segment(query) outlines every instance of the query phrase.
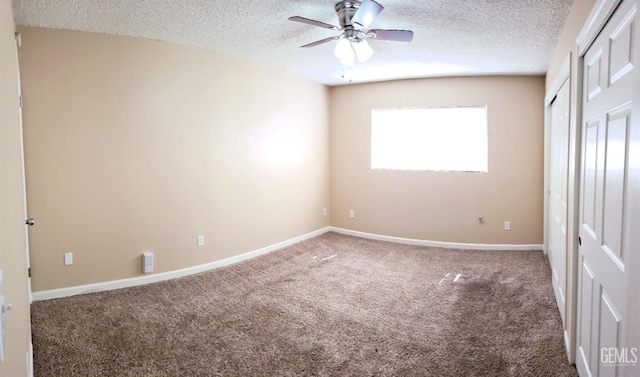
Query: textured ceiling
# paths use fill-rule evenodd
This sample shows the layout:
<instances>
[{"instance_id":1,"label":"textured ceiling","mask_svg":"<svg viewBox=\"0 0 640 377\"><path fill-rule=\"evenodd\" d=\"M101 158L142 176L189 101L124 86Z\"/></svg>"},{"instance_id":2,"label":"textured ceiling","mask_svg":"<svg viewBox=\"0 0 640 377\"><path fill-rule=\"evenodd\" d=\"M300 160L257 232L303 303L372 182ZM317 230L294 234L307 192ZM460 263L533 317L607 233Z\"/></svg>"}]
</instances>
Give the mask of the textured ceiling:
<instances>
[{"instance_id":1,"label":"textured ceiling","mask_svg":"<svg viewBox=\"0 0 640 377\"><path fill-rule=\"evenodd\" d=\"M98 32L150 38L207 49L223 54L271 66L283 71L329 85L407 78L444 76L509 74L544 74L573 0L378 0L386 8L369 27L379 29L410 29L415 33L413 42L369 41L375 53L368 62L344 69L333 54L334 42L311 48L299 48L303 44L334 35L338 32L289 21L288 17L296 15L338 25L337 16L334 11L335 0L180 0L13 0L16 25L21 25Z\"/></svg>"}]
</instances>

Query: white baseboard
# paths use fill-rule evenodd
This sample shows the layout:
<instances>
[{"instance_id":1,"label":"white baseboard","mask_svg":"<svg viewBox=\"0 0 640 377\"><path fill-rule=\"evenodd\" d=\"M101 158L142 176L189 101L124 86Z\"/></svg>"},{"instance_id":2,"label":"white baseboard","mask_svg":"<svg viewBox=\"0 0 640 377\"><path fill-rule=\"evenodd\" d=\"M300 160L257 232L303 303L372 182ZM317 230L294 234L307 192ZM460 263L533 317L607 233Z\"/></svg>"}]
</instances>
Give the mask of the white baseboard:
<instances>
[{"instance_id":1,"label":"white baseboard","mask_svg":"<svg viewBox=\"0 0 640 377\"><path fill-rule=\"evenodd\" d=\"M321 229L262 248L225 259L205 264L172 271L117 280L64 288L33 292L33 301L38 301L71 296L80 294L124 288L148 284L173 279L211 270L221 267L233 264L265 254L297 243L320 235L330 231L330 227L326 227Z\"/></svg>"},{"instance_id":2,"label":"white baseboard","mask_svg":"<svg viewBox=\"0 0 640 377\"><path fill-rule=\"evenodd\" d=\"M374 234L334 227L329 227L329 230L337 233L375 240L414 245L444 248L474 250L543 250L543 245L539 244L486 244L462 243L435 241L423 240L397 237Z\"/></svg>"},{"instance_id":3,"label":"white baseboard","mask_svg":"<svg viewBox=\"0 0 640 377\"><path fill-rule=\"evenodd\" d=\"M323 234L331 231L342 234L368 239L414 245L457 249L494 250L542 250L544 245L500 244L478 244L431 241L380 235L330 226L259 249L222 260L178 270L124 279L63 288L32 292L33 301L39 301L70 296L87 293L131 287L173 279L211 270L233 264L265 254Z\"/></svg>"},{"instance_id":4,"label":"white baseboard","mask_svg":"<svg viewBox=\"0 0 640 377\"><path fill-rule=\"evenodd\" d=\"M570 364L575 364L575 360L572 360L571 349L572 349L572 345L570 339L569 333L565 330L564 333L564 338L566 355L568 360Z\"/></svg>"},{"instance_id":5,"label":"white baseboard","mask_svg":"<svg viewBox=\"0 0 640 377\"><path fill-rule=\"evenodd\" d=\"M34 370L33 349L33 344L32 339L29 344L29 348L26 355L27 371L27 377L33 377L34 375Z\"/></svg>"}]
</instances>

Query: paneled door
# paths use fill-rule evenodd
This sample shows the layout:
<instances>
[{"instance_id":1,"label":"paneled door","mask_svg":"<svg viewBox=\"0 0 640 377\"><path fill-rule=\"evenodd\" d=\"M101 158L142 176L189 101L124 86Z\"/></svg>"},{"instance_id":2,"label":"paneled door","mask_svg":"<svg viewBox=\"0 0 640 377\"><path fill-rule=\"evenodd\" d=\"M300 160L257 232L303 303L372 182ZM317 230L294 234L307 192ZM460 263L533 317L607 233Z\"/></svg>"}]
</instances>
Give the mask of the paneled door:
<instances>
[{"instance_id":1,"label":"paneled door","mask_svg":"<svg viewBox=\"0 0 640 377\"><path fill-rule=\"evenodd\" d=\"M626 320L625 316L627 294L626 275L630 245L630 206L626 198L629 191L629 135L632 117L632 98L636 72L634 58L638 46L636 28L637 0L625 0L619 6L584 56L582 135L582 156L580 197L578 279L577 367L581 376L620 376L621 367L604 354L611 349L621 350Z\"/></svg>"},{"instance_id":2,"label":"paneled door","mask_svg":"<svg viewBox=\"0 0 640 377\"><path fill-rule=\"evenodd\" d=\"M552 283L563 323L565 322L566 308L567 229L567 188L569 153L569 80L565 80L551 105L550 145L549 158L549 207L548 222L549 226L548 245L548 250L552 272Z\"/></svg>"},{"instance_id":3,"label":"paneled door","mask_svg":"<svg viewBox=\"0 0 640 377\"><path fill-rule=\"evenodd\" d=\"M25 168L24 153L23 130L23 111L22 113L23 102L21 88L21 78L19 60L19 49L21 45L21 37L19 33L15 33L16 45L16 64L18 72L17 81L19 100L19 119L20 133L21 153L22 175L22 186L25 200L24 201L24 207L25 229L26 237L25 241L26 257L26 263L28 271L27 276L27 282L28 300L30 304L32 301L31 277L30 268L30 260L28 236L29 226L34 225L34 220L28 217L26 198L26 181Z\"/></svg>"}]
</instances>

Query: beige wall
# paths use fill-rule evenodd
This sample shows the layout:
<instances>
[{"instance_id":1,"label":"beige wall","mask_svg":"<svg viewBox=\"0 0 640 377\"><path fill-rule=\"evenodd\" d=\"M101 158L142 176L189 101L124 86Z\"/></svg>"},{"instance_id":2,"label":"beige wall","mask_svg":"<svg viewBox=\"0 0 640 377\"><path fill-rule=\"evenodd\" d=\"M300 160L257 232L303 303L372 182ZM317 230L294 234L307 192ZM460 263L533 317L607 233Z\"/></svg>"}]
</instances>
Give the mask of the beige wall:
<instances>
[{"instance_id":1,"label":"beige wall","mask_svg":"<svg viewBox=\"0 0 640 377\"><path fill-rule=\"evenodd\" d=\"M14 35L15 29L10 1L0 1L0 209L0 267L3 271L4 292L6 303L10 303L13 308L6 313L6 329L4 362L0 364L0 376L25 376L27 372L27 354L29 349L30 329L30 318L27 291L27 270L25 252L24 199L22 182L21 144L19 122L16 49Z\"/></svg>"},{"instance_id":2,"label":"beige wall","mask_svg":"<svg viewBox=\"0 0 640 377\"><path fill-rule=\"evenodd\" d=\"M28 210L38 223L30 231L33 290L37 291L141 276L141 253L151 250L155 255L155 272L172 271L241 254L329 226L328 216L322 216L322 207L329 207L329 96L327 87L253 64L193 48L138 38L37 28L20 28L24 45L20 52L25 102L24 119ZM284 152L286 146L297 148L298 159L283 165L272 153ZM74 265L63 266L63 252L74 252ZM205 235L205 247L196 247L196 236Z\"/></svg>"},{"instance_id":3,"label":"beige wall","mask_svg":"<svg viewBox=\"0 0 640 377\"><path fill-rule=\"evenodd\" d=\"M542 244L543 182L543 111L544 77L469 77L408 80L337 87L331 88L331 223L335 226L354 230L386 235L438 241L499 244ZM373 108L461 106L487 105L489 121L489 173L469 173L382 171L370 169L370 113ZM511 221L511 231L503 230L503 221ZM348 218L348 209L356 210L355 218ZM486 223L481 226L476 218L482 215Z\"/></svg>"},{"instance_id":4,"label":"beige wall","mask_svg":"<svg viewBox=\"0 0 640 377\"><path fill-rule=\"evenodd\" d=\"M570 52L574 51L577 37L593 7L595 0L574 0L571 9L561 33L558 38L558 41L554 53L550 62L546 77L546 89L549 90L563 64L567 58Z\"/></svg>"}]
</instances>

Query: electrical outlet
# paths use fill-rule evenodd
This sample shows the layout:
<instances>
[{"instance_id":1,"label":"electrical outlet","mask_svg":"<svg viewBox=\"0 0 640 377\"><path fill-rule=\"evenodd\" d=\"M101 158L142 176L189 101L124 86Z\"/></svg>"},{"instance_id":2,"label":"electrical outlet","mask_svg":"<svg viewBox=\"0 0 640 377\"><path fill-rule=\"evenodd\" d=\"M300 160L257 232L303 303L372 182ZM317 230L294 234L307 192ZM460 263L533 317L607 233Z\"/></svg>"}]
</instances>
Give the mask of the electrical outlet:
<instances>
[{"instance_id":1,"label":"electrical outlet","mask_svg":"<svg viewBox=\"0 0 640 377\"><path fill-rule=\"evenodd\" d=\"M504 222L504 230L509 230L511 229L511 225L509 221L505 221L507 222Z\"/></svg>"},{"instance_id":2,"label":"electrical outlet","mask_svg":"<svg viewBox=\"0 0 640 377\"><path fill-rule=\"evenodd\" d=\"M68 252L64 253L64 264L65 266L72 265L73 263L73 253L71 252Z\"/></svg>"},{"instance_id":3,"label":"electrical outlet","mask_svg":"<svg viewBox=\"0 0 640 377\"><path fill-rule=\"evenodd\" d=\"M153 272L153 261L154 257L152 252L144 252L142 258L142 265L143 273L148 273Z\"/></svg>"},{"instance_id":4,"label":"electrical outlet","mask_svg":"<svg viewBox=\"0 0 640 377\"><path fill-rule=\"evenodd\" d=\"M322 215L325 216L327 215L327 208L323 208L322 211Z\"/></svg>"},{"instance_id":5,"label":"electrical outlet","mask_svg":"<svg viewBox=\"0 0 640 377\"><path fill-rule=\"evenodd\" d=\"M204 245L204 235L199 235L197 238L197 246L199 247L203 247Z\"/></svg>"},{"instance_id":6,"label":"electrical outlet","mask_svg":"<svg viewBox=\"0 0 640 377\"><path fill-rule=\"evenodd\" d=\"M355 211L353 210L349 210L349 216L350 218L354 218L355 216Z\"/></svg>"}]
</instances>

